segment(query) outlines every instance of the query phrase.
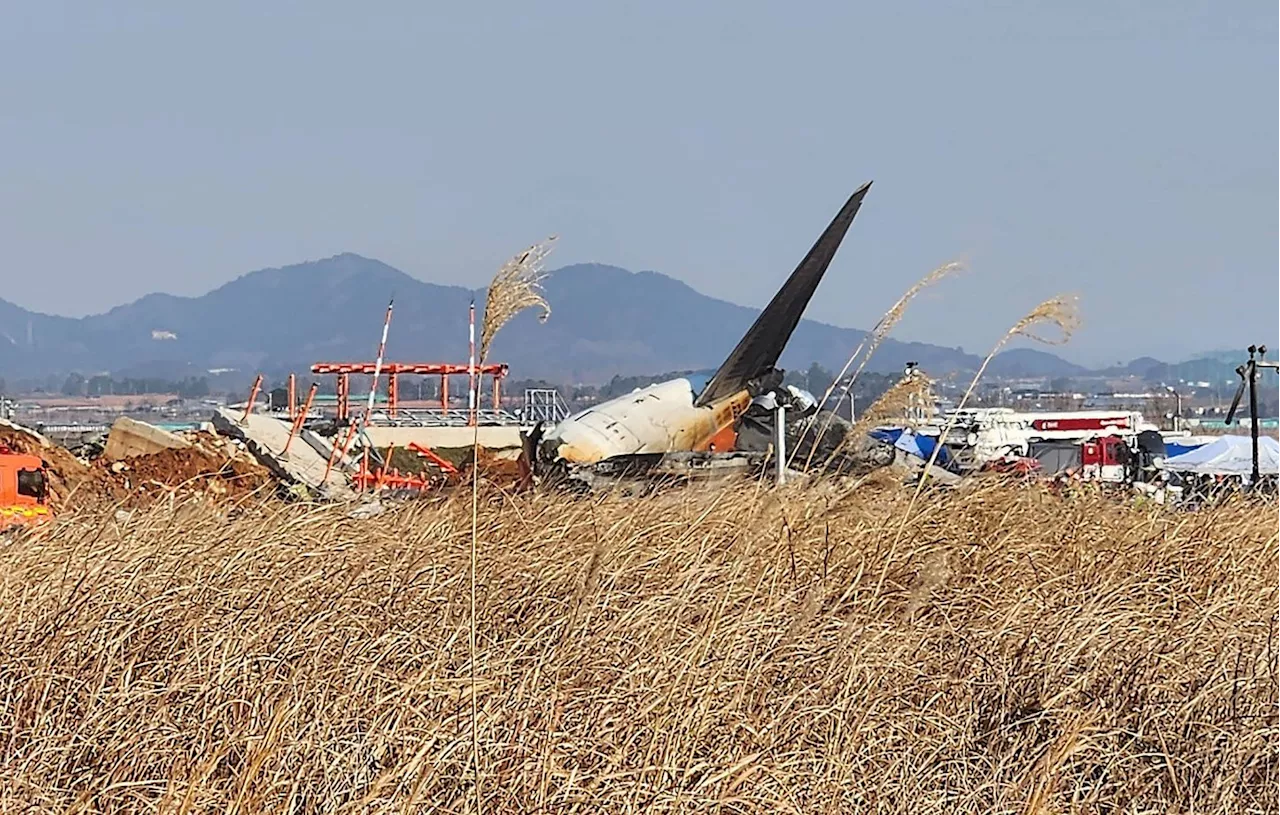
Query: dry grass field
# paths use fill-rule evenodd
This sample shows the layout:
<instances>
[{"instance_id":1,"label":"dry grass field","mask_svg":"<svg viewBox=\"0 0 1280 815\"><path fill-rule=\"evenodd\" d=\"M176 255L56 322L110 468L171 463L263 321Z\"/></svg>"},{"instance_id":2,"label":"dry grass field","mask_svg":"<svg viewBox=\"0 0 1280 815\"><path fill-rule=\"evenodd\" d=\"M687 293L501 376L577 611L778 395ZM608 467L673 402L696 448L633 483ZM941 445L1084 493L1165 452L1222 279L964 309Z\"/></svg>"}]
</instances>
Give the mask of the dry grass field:
<instances>
[{"instance_id":1,"label":"dry grass field","mask_svg":"<svg viewBox=\"0 0 1280 815\"><path fill-rule=\"evenodd\" d=\"M677 490L643 499L484 495L481 501L476 685L481 796L484 812L880 812L947 813L1276 812L1277 802L1277 508L1240 502L1200 513L1172 513L1090 493L1065 499L1037 490L981 486L919 500L916 517L897 535L910 492L872 483L852 492L831 484L814 488ZM354 521L339 507L158 505L125 516L106 506L66 513L46 536L0 540L0 810L11 812L474 812L468 622L470 495L399 506L378 518Z\"/></svg>"}]
</instances>

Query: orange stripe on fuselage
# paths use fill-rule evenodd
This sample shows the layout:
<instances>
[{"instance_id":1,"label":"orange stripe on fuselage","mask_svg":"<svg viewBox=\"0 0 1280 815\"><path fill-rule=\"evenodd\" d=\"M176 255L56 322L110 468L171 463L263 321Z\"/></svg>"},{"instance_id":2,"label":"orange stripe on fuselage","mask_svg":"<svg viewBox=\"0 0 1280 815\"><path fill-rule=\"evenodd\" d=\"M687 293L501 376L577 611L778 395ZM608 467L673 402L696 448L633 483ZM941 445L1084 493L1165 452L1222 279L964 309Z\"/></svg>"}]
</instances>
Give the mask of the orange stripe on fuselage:
<instances>
[{"instance_id":1,"label":"orange stripe on fuselage","mask_svg":"<svg viewBox=\"0 0 1280 815\"><path fill-rule=\"evenodd\" d=\"M711 451L724 452L732 450L736 435L734 425L750 405L752 397L748 391L743 390L710 404L711 420L708 430L704 430L692 449L699 452Z\"/></svg>"}]
</instances>

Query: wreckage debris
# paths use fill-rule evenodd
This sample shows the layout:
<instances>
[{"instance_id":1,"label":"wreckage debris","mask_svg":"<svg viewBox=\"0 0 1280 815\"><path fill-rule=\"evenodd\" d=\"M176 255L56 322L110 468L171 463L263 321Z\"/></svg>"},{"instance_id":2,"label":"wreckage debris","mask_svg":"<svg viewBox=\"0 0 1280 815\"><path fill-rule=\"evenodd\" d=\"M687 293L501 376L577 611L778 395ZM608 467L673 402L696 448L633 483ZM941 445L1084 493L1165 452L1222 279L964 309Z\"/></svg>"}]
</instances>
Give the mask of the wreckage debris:
<instances>
[{"instance_id":1,"label":"wreckage debris","mask_svg":"<svg viewBox=\"0 0 1280 815\"><path fill-rule=\"evenodd\" d=\"M530 474L520 458L520 448L489 449L485 448L445 448L438 451L411 442L407 448L393 448L377 451L375 459L386 463L378 464L370 461L371 457L366 454L352 480L360 491L410 495L430 490L447 490L470 482L474 474L478 473L480 479L506 490L520 490L532 485Z\"/></svg>"},{"instance_id":2,"label":"wreckage debris","mask_svg":"<svg viewBox=\"0 0 1280 815\"><path fill-rule=\"evenodd\" d=\"M347 498L353 495L347 474L356 472L356 462L349 457L337 455L334 444L308 429L302 427L295 437L289 422L266 415L250 413L246 416L224 408L213 414L213 425L218 433L240 441L253 456L278 479L286 485L300 484L324 498Z\"/></svg>"},{"instance_id":3,"label":"wreckage debris","mask_svg":"<svg viewBox=\"0 0 1280 815\"><path fill-rule=\"evenodd\" d=\"M530 465L535 474L558 470L568 474L613 459L681 453L715 454L728 449L741 449L728 440L736 430L735 423L763 397L792 397L782 385L783 375L775 366L861 207L872 182L867 182L854 191L729 355L710 378L687 377L658 383L581 411L545 431L535 431L537 438L526 446Z\"/></svg>"},{"instance_id":4,"label":"wreckage debris","mask_svg":"<svg viewBox=\"0 0 1280 815\"><path fill-rule=\"evenodd\" d=\"M150 424L126 417L120 417L112 425L101 454L107 461L114 461L153 454L172 449L188 449L191 445L189 441L176 434Z\"/></svg>"},{"instance_id":5,"label":"wreckage debris","mask_svg":"<svg viewBox=\"0 0 1280 815\"><path fill-rule=\"evenodd\" d=\"M165 449L156 453L139 455L113 462L100 459L99 464L105 478L115 489L133 497L149 493L168 493L178 491L190 494L207 494L214 497L241 498L270 491L276 481L268 471L243 454L226 452L229 445L212 444L210 439L201 439L199 443L180 448Z\"/></svg>"}]
</instances>

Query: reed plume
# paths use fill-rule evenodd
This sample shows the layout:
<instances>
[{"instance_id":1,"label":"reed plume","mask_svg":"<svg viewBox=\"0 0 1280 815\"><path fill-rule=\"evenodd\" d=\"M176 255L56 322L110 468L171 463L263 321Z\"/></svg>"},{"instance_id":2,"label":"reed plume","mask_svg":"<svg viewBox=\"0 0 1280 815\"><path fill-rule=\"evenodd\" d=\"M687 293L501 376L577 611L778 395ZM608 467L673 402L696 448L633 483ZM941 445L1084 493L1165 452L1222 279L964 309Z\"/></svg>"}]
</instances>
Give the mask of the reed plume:
<instances>
[{"instance_id":1,"label":"reed plume","mask_svg":"<svg viewBox=\"0 0 1280 815\"><path fill-rule=\"evenodd\" d=\"M934 381L920 372L903 377L876 400L871 406L866 409L853 426L853 433L868 431L889 420L903 421L909 408L918 405L922 406L925 412L924 418L929 418L934 411L932 387ZM908 417L907 422L912 423Z\"/></svg>"},{"instance_id":2,"label":"reed plume","mask_svg":"<svg viewBox=\"0 0 1280 815\"><path fill-rule=\"evenodd\" d=\"M501 267L493 279L488 289L482 321L479 356L482 363L486 360L492 341L500 329L518 313L528 308L537 307L541 309L540 322L545 322L550 314L550 307L543 295L541 283L545 276L543 269L546 257L551 253L556 236L551 236L546 241L532 246L512 258Z\"/></svg>"}]
</instances>

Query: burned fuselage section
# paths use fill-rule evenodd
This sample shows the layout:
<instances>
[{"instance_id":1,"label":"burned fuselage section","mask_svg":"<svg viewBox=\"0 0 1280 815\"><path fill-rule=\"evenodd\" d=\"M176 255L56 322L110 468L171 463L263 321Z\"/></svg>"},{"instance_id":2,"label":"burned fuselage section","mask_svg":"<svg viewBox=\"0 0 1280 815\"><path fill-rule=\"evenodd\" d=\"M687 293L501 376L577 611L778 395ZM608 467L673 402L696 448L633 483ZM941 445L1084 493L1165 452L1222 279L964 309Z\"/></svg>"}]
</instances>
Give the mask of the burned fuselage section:
<instances>
[{"instance_id":1,"label":"burned fuselage section","mask_svg":"<svg viewBox=\"0 0 1280 815\"><path fill-rule=\"evenodd\" d=\"M732 450L731 432L740 418L747 412L753 399L779 384L782 372L772 373L747 383L743 389L709 405L697 405L698 395L708 382L706 378L680 378L651 385L591 407L569 417L549 429L537 428L527 440L525 454L532 462L534 475L585 473L594 468L602 474L631 475L655 469L663 456L675 453L712 455Z\"/></svg>"},{"instance_id":2,"label":"burned fuselage section","mask_svg":"<svg viewBox=\"0 0 1280 815\"><path fill-rule=\"evenodd\" d=\"M732 477L757 476L776 465L779 415L786 418L782 433L791 467L859 474L894 462L894 447L868 438L852 439L848 420L818 408L813 394L790 386L780 386L781 370L752 384L744 400L733 400L730 424L724 427L696 407L696 382L678 379L645 388L582 412L540 435L540 428L526 440L526 456L535 463L531 470L543 480L596 488L622 482L710 482Z\"/></svg>"},{"instance_id":3,"label":"burned fuselage section","mask_svg":"<svg viewBox=\"0 0 1280 815\"><path fill-rule=\"evenodd\" d=\"M794 389L784 388L777 362L860 207L871 182L858 187L714 375L708 379L680 378L652 385L583 410L548 429L537 428L525 442L525 456L534 475L634 474L672 469L677 472L715 469L704 462L721 461L739 463L766 456L767 451L739 449L737 442L739 431L759 429L759 410L771 400L796 400ZM808 420L803 409L793 412L793 421ZM749 431L743 438L744 446L756 446Z\"/></svg>"}]
</instances>

